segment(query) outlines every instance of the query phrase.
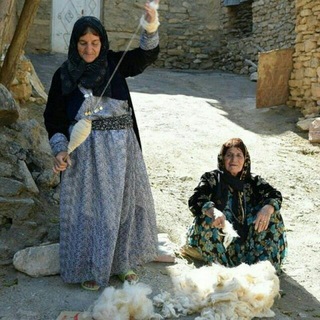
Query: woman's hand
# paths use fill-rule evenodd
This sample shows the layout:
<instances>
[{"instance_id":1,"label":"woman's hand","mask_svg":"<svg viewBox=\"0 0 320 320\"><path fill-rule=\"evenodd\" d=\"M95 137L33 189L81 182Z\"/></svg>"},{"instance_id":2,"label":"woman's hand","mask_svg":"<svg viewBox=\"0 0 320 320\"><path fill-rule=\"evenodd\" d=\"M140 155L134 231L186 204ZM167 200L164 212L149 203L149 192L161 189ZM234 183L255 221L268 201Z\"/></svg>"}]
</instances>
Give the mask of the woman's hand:
<instances>
[{"instance_id":1,"label":"woman's hand","mask_svg":"<svg viewBox=\"0 0 320 320\"><path fill-rule=\"evenodd\" d=\"M274 213L274 207L271 205L265 205L265 206L261 208L261 210L257 213L257 217L255 221L254 222L255 226L255 230L259 233L266 230L268 228L270 220L271 215Z\"/></svg>"},{"instance_id":2,"label":"woman's hand","mask_svg":"<svg viewBox=\"0 0 320 320\"><path fill-rule=\"evenodd\" d=\"M144 7L145 11L145 20L149 23L153 23L155 21L156 17L156 11L155 6L156 8L160 1L161 0L155 0L153 1L154 5L150 5L150 4L149 0L145 5Z\"/></svg>"},{"instance_id":3,"label":"woman's hand","mask_svg":"<svg viewBox=\"0 0 320 320\"><path fill-rule=\"evenodd\" d=\"M217 215L215 215L213 206L207 210L203 212L205 213L204 214L211 218L212 218L211 228L224 228L225 224L225 219L226 221L225 215L219 212L219 214Z\"/></svg>"},{"instance_id":4,"label":"woman's hand","mask_svg":"<svg viewBox=\"0 0 320 320\"><path fill-rule=\"evenodd\" d=\"M69 156L67 152L65 151L61 151L63 152L59 152L54 159L54 165L53 169L54 173L58 173L67 169L68 166L71 166L71 161Z\"/></svg>"}]
</instances>

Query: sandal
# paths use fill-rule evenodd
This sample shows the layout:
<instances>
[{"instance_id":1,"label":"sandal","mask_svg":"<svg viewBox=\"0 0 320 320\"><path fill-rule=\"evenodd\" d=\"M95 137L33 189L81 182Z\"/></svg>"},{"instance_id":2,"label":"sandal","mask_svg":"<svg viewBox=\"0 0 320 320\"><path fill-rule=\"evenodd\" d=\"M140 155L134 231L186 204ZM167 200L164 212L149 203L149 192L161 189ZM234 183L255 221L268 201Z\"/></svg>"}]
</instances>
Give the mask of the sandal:
<instances>
[{"instance_id":1,"label":"sandal","mask_svg":"<svg viewBox=\"0 0 320 320\"><path fill-rule=\"evenodd\" d=\"M132 270L130 270L125 273L120 274L118 275L119 279L123 282L127 281L130 284L134 284L138 282L139 280L138 275Z\"/></svg>"},{"instance_id":2,"label":"sandal","mask_svg":"<svg viewBox=\"0 0 320 320\"><path fill-rule=\"evenodd\" d=\"M98 291L100 288L100 286L93 280L89 281L85 281L81 283L81 287L86 290L93 291Z\"/></svg>"},{"instance_id":3,"label":"sandal","mask_svg":"<svg viewBox=\"0 0 320 320\"><path fill-rule=\"evenodd\" d=\"M178 253L182 258L187 258L195 259L200 261L204 261L204 260L201 254L197 248L189 245L183 245Z\"/></svg>"}]
</instances>

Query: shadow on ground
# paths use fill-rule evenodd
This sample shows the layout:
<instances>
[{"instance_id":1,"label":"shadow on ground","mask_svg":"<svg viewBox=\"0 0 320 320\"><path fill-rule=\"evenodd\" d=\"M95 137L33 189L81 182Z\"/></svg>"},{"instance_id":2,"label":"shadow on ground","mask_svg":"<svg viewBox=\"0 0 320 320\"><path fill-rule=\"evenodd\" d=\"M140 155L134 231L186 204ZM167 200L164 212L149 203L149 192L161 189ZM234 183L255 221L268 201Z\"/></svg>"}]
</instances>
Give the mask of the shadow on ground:
<instances>
[{"instance_id":1,"label":"shadow on ground","mask_svg":"<svg viewBox=\"0 0 320 320\"><path fill-rule=\"evenodd\" d=\"M291 319L316 319L320 318L320 302L313 296L307 291L298 283L286 274L284 272L280 278L281 298L276 301L273 309L277 309L281 311L282 314L287 316Z\"/></svg>"},{"instance_id":2,"label":"shadow on ground","mask_svg":"<svg viewBox=\"0 0 320 320\"><path fill-rule=\"evenodd\" d=\"M77 285L69 285L63 284L59 276L55 276L38 278L32 278L14 270L14 267L0 267L0 296L5 297L0 303L0 319L21 319L32 312L41 319L50 319L54 320L62 311L84 311L97 299L101 292L90 292L83 290ZM281 298L277 299L272 309L277 315L273 319L280 320L316 319L320 318L320 302L318 301L300 285L284 273L280 276ZM153 282L157 278L158 286L153 288L152 297L164 290L167 290L172 287L170 275L171 273L170 269L174 268L173 264L161 263L151 263L141 268L140 273L142 282L147 283ZM122 286L114 276L109 284L115 287ZM196 314L180 318L189 320L193 319L197 316ZM10 318L11 315L18 318ZM9 318L6 314L10 314Z\"/></svg>"}]
</instances>

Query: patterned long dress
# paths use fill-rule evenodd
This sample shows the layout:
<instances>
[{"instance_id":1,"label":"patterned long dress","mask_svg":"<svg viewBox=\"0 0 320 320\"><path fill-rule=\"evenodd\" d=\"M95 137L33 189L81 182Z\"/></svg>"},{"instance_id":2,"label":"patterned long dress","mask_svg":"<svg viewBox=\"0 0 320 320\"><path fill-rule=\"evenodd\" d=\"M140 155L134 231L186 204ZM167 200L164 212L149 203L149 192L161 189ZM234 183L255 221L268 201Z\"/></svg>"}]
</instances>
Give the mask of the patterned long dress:
<instances>
[{"instance_id":1,"label":"patterned long dress","mask_svg":"<svg viewBox=\"0 0 320 320\"><path fill-rule=\"evenodd\" d=\"M284 222L280 213L281 199L281 193L275 189L262 178L259 176L250 176L250 179L245 182L243 191L245 220L243 225L246 229L245 235L234 239L226 249L223 244L224 237L220 229L210 227L212 219L201 213L201 207L211 200L219 210L223 212L227 219L232 225L236 225L238 221L237 213L234 212L233 199L234 190L228 188L225 201L221 201L221 173L218 169L204 174L198 186L189 200L190 209L195 216L193 223L189 228L187 234L187 244L196 248L201 255L204 261L209 264L214 263L218 263L226 266L233 267L242 263L253 264L259 261L269 260L273 265L279 274L280 273L282 263L287 254L287 243ZM259 233L254 229L254 222L258 211L266 204L270 204L274 206L275 212L271 215L269 224L267 229Z\"/></svg>"},{"instance_id":2,"label":"patterned long dress","mask_svg":"<svg viewBox=\"0 0 320 320\"><path fill-rule=\"evenodd\" d=\"M63 173L60 202L61 209L60 232L60 249L61 275L64 281L71 283L94 279L101 285L107 285L110 275L122 273L139 264L153 259L157 252L156 225L155 214L152 195L142 154L133 129L129 128L120 130L94 130L86 140L71 155L72 166ZM126 102L103 98L103 109L99 113L99 118L120 116L130 112ZM77 120L83 117L86 102L95 103L96 97L90 96L84 103L78 114Z\"/></svg>"},{"instance_id":3,"label":"patterned long dress","mask_svg":"<svg viewBox=\"0 0 320 320\"><path fill-rule=\"evenodd\" d=\"M92 90L79 87L84 100L77 113L75 122L87 116L87 109L92 110L92 106L99 106L99 111L88 117L92 120L106 120L111 121L111 128L102 126L95 127L85 141L71 153L71 159L72 165L62 172L60 202L60 273L63 280L68 283L78 283L89 280L95 280L100 286L107 286L110 276L126 272L140 264L152 261L157 255L157 234L156 217L151 189L135 126L133 111L131 101L124 100L103 96L102 98L92 95ZM59 132L59 124L64 115L63 96L61 99L60 74L56 72L50 91L45 117L51 145L54 154L65 150L68 142L66 133ZM145 52L158 46L158 35L148 36L144 34L141 38L140 46ZM131 123L127 122L125 128L121 127L117 128L118 118L131 119ZM125 64L127 56L134 65L139 66L139 60L134 62L134 54L141 52L128 53L123 61ZM121 90L129 94L128 90L125 85ZM70 125L69 132L73 131Z\"/></svg>"},{"instance_id":4,"label":"patterned long dress","mask_svg":"<svg viewBox=\"0 0 320 320\"><path fill-rule=\"evenodd\" d=\"M287 254L287 243L283 219L279 210L271 215L268 229L259 233L254 229L255 214L257 210L251 207L248 200L247 215L248 233L246 239L234 238L230 245L226 249L223 244L224 237L220 230L216 228L210 228L208 218L203 219L195 218L194 222L190 227L187 234L187 239L190 246L198 248L204 260L208 263L218 263L230 267L235 267L242 263L253 264L259 261L268 260L272 263L279 274L280 272L282 263ZM235 218L232 212L232 195L230 191L228 201L224 211L227 220L234 225Z\"/></svg>"}]
</instances>

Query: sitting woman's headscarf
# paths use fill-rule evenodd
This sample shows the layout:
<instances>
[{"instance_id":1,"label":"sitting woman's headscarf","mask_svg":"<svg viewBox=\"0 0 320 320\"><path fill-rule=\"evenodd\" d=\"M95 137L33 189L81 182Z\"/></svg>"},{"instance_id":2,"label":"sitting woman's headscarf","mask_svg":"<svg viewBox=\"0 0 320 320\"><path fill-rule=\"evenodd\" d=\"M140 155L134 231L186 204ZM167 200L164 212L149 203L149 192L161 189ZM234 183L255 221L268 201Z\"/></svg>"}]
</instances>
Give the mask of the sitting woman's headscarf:
<instances>
[{"instance_id":1,"label":"sitting woman's headscarf","mask_svg":"<svg viewBox=\"0 0 320 320\"><path fill-rule=\"evenodd\" d=\"M248 228L245 218L245 211L246 213L244 194L244 184L245 180L250 178L251 174L251 165L250 156L246 147L242 140L238 138L232 138L223 144L221 148L220 152L218 156L218 168L221 172L221 192L224 194L228 193L228 190L232 190L233 197L232 202L232 210L235 218L234 225L235 229L237 230L240 237L244 240L247 236ZM228 150L233 147L238 148L243 152L244 158L244 164L241 172L236 176L231 175L226 169L224 162L224 158Z\"/></svg>"},{"instance_id":2,"label":"sitting woman's headscarf","mask_svg":"<svg viewBox=\"0 0 320 320\"><path fill-rule=\"evenodd\" d=\"M110 73L107 56L108 57L109 43L106 31L104 27L98 19L92 16L84 16L77 20L72 31L68 52L68 60L62 64L61 69L62 91L63 95L67 95L73 91L79 84L86 88L93 90L93 95L98 96L102 94L105 96L111 96L110 84L104 92L103 91L110 77ZM101 45L99 56L92 62L88 63L83 60L79 54L77 46L80 37L87 33L88 29L92 33L100 37Z\"/></svg>"}]
</instances>

